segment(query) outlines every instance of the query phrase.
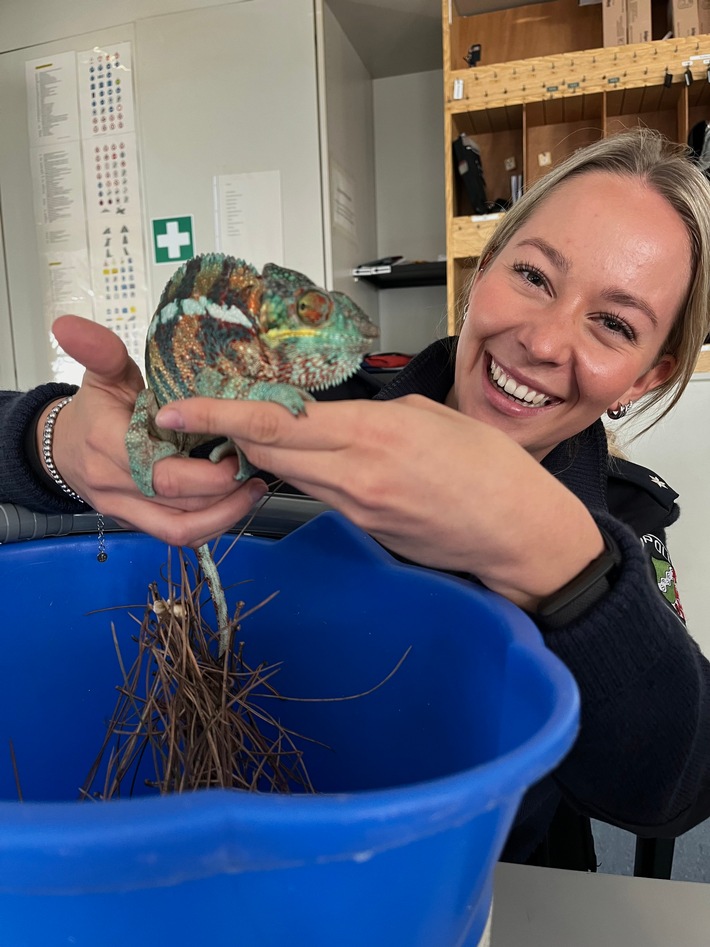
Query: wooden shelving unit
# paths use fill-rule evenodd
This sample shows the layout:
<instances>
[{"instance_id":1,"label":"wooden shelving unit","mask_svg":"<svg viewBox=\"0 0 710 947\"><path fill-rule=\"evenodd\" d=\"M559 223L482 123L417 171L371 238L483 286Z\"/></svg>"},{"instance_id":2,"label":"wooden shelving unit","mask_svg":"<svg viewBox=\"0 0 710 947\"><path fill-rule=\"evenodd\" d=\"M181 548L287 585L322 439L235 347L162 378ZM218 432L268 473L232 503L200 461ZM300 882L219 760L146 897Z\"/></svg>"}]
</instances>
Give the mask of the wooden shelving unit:
<instances>
[{"instance_id":1,"label":"wooden shelving unit","mask_svg":"<svg viewBox=\"0 0 710 947\"><path fill-rule=\"evenodd\" d=\"M510 199L510 173L521 173L526 187L580 146L640 123L658 129L672 139L685 142L695 122L710 117L710 89L704 57L710 64L710 35L609 48L601 47L601 6L578 6L577 0L556 0L478 16L461 17L456 13L455 0L442 0L444 67L448 331L455 334L461 318L468 275L500 217L471 215L454 166L451 143L463 132L474 138L480 150L489 200ZM482 57L477 67L460 68L472 43L481 43ZM686 66L690 62L693 79L686 80Z\"/></svg>"}]
</instances>

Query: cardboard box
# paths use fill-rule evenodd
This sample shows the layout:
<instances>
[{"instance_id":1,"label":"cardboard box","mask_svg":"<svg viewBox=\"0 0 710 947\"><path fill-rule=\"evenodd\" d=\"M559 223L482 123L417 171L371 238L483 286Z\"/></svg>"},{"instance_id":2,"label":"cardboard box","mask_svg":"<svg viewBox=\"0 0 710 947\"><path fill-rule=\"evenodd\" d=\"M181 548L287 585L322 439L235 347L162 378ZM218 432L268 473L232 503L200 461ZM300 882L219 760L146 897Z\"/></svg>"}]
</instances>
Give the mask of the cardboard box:
<instances>
[{"instance_id":1,"label":"cardboard box","mask_svg":"<svg viewBox=\"0 0 710 947\"><path fill-rule=\"evenodd\" d=\"M669 7L669 26L673 33L674 37L678 38L698 35L699 29L698 0L670 0Z\"/></svg>"},{"instance_id":2,"label":"cardboard box","mask_svg":"<svg viewBox=\"0 0 710 947\"><path fill-rule=\"evenodd\" d=\"M699 33L704 34L710 33L710 0L698 0L698 9Z\"/></svg>"},{"instance_id":3,"label":"cardboard box","mask_svg":"<svg viewBox=\"0 0 710 947\"><path fill-rule=\"evenodd\" d=\"M602 0L603 18L603 43L604 47L626 45L627 25L626 0ZM674 2L683 2L683 0L674 0Z\"/></svg>"},{"instance_id":4,"label":"cardboard box","mask_svg":"<svg viewBox=\"0 0 710 947\"><path fill-rule=\"evenodd\" d=\"M651 0L626 0L627 28L627 42L630 44L651 42L652 38L652 13ZM710 0L701 0L708 3L710 12Z\"/></svg>"}]
</instances>

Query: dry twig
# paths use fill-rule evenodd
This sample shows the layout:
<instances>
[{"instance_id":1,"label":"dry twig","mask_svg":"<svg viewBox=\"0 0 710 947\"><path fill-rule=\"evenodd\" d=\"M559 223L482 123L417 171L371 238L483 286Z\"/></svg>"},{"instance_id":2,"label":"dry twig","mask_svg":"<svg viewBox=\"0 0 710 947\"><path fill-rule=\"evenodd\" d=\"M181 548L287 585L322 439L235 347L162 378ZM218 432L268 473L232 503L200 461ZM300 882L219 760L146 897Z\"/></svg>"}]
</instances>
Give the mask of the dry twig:
<instances>
[{"instance_id":1,"label":"dry twig","mask_svg":"<svg viewBox=\"0 0 710 947\"><path fill-rule=\"evenodd\" d=\"M242 642L234 649L234 634L247 614L241 601L231 624L232 642L222 657L217 658L218 638L202 618L200 596L204 585L195 577L182 550L178 550L179 580L173 584L168 576L169 597L162 598L155 583L150 584L152 601L146 606L138 637L138 654L130 670L125 667L114 625L112 631L123 682L118 688L119 696L102 746L81 791L83 797L108 799L134 793L141 763L147 752L152 759L152 777L143 781L163 794L211 787L234 788L265 792L313 791L303 760L298 735L286 729L260 704L260 696L279 697L271 680L278 670L277 665L248 666ZM94 785L107 752L108 760L101 790ZM262 608L273 596L256 606Z\"/></svg>"}]
</instances>

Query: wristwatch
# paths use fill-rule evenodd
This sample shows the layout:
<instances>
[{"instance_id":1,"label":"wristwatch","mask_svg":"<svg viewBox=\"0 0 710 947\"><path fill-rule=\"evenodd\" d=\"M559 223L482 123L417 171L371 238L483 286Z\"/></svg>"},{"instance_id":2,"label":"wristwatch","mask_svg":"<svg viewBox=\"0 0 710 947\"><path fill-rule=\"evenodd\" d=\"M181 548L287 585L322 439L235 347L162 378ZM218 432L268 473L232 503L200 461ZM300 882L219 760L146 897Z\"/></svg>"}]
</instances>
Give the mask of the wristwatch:
<instances>
[{"instance_id":1,"label":"wristwatch","mask_svg":"<svg viewBox=\"0 0 710 947\"><path fill-rule=\"evenodd\" d=\"M559 628L580 617L610 591L618 574L622 561L621 553L615 539L602 527L597 524L605 543L605 550L587 566L580 573L561 588L542 600L532 617L545 630L553 630Z\"/></svg>"}]
</instances>

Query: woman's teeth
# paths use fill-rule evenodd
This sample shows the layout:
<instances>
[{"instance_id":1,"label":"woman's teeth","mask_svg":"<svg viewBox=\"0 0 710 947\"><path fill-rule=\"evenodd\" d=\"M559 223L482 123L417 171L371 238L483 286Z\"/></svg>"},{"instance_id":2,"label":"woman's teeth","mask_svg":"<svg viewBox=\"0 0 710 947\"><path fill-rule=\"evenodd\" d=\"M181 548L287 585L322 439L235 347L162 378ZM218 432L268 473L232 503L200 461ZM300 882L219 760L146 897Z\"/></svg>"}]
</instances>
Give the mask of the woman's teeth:
<instances>
[{"instance_id":1,"label":"woman's teeth","mask_svg":"<svg viewBox=\"0 0 710 947\"><path fill-rule=\"evenodd\" d=\"M531 406L538 407L545 405L551 401L549 397L532 389L525 385L517 383L514 379L510 377L491 359L489 374L490 379L501 389L510 396Z\"/></svg>"}]
</instances>

